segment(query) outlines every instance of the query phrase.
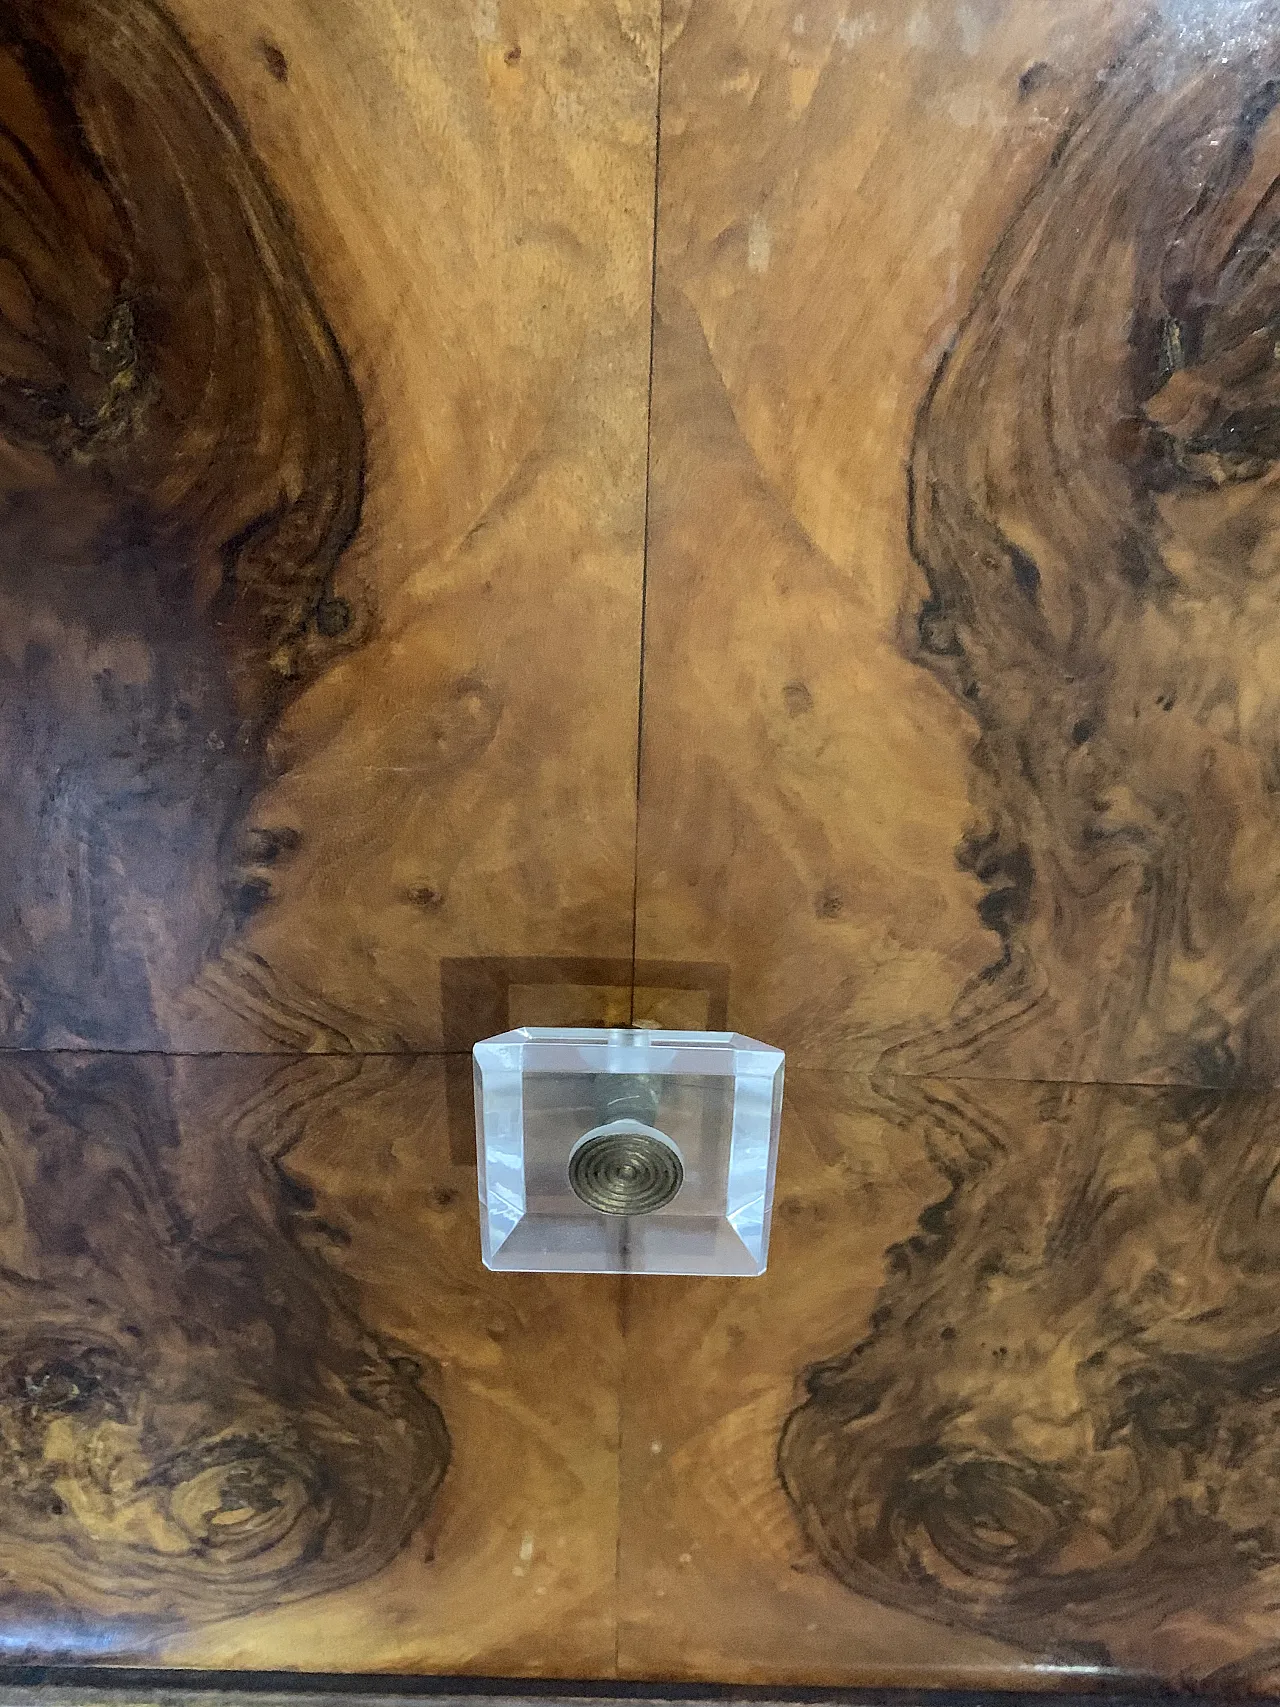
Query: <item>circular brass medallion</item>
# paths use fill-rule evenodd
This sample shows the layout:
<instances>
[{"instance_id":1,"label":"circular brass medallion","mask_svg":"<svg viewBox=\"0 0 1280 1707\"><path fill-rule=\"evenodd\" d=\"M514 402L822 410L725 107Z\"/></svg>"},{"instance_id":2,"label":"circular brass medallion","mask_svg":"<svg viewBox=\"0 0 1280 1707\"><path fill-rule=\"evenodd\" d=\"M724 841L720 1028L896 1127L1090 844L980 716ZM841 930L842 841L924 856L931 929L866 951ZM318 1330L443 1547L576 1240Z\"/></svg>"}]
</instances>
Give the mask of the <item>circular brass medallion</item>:
<instances>
[{"instance_id":1,"label":"circular brass medallion","mask_svg":"<svg viewBox=\"0 0 1280 1707\"><path fill-rule=\"evenodd\" d=\"M608 1214L641 1215L653 1213L671 1202L683 1185L684 1169L676 1147L641 1130L623 1130L590 1136L573 1150L569 1162L569 1182L575 1195L589 1207Z\"/></svg>"}]
</instances>

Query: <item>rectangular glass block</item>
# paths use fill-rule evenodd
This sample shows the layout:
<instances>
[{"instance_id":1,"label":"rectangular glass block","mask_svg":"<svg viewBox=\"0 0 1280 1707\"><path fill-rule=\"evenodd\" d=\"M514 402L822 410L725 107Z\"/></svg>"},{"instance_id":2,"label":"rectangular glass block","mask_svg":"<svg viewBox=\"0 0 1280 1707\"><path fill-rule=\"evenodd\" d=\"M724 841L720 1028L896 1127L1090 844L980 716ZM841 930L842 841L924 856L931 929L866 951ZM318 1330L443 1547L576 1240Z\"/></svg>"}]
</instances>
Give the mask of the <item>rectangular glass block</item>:
<instances>
[{"instance_id":1,"label":"rectangular glass block","mask_svg":"<svg viewBox=\"0 0 1280 1707\"><path fill-rule=\"evenodd\" d=\"M494 1270L747 1276L761 1274L766 1265L783 1090L783 1052L735 1033L523 1027L477 1044L474 1049L482 1255Z\"/></svg>"}]
</instances>

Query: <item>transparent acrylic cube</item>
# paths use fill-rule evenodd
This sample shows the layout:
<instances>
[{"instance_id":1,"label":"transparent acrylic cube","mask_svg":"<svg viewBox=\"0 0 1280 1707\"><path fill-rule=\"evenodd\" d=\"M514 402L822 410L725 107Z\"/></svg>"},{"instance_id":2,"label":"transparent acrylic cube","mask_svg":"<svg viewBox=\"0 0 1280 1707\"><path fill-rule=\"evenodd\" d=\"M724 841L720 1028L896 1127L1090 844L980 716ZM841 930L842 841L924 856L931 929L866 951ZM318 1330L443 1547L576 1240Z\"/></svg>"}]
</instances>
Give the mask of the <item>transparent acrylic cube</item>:
<instances>
[{"instance_id":1,"label":"transparent acrylic cube","mask_svg":"<svg viewBox=\"0 0 1280 1707\"><path fill-rule=\"evenodd\" d=\"M733 1033L524 1027L474 1045L482 1252L485 1265L494 1270L756 1276L766 1267L783 1089L783 1051Z\"/></svg>"}]
</instances>

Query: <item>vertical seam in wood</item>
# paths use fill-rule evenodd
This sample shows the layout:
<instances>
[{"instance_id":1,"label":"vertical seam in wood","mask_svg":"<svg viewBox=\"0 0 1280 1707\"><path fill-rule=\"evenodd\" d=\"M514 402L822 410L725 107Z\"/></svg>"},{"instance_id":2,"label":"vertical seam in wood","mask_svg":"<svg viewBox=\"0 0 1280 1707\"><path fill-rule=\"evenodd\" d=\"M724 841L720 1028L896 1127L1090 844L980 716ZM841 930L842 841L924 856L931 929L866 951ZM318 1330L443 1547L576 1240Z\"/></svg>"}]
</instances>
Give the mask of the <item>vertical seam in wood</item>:
<instances>
[{"instance_id":1,"label":"vertical seam in wood","mask_svg":"<svg viewBox=\"0 0 1280 1707\"><path fill-rule=\"evenodd\" d=\"M628 1021L634 1025L638 939L641 786L643 763L645 664L652 468L652 445L660 173L662 72L665 45L663 0L658 0L658 58L655 82L654 129L654 165L647 398L637 716L631 962ZM613 1675L616 1680L621 1674L622 1575L624 1531L625 1424L629 1361L626 1354L630 1296L627 1276L618 1277L619 1353L616 1432L617 1476L615 1499L614 1656Z\"/></svg>"},{"instance_id":2,"label":"vertical seam in wood","mask_svg":"<svg viewBox=\"0 0 1280 1707\"><path fill-rule=\"evenodd\" d=\"M639 642L633 867L631 967L629 999L629 1024L635 1025L635 1010L640 860L640 821L643 760L648 574L649 569L655 336L656 330L656 295L661 145L661 104L664 45L664 0L658 0L658 60L655 84L654 135L654 170L650 289L650 314L646 413L643 532Z\"/></svg>"}]
</instances>

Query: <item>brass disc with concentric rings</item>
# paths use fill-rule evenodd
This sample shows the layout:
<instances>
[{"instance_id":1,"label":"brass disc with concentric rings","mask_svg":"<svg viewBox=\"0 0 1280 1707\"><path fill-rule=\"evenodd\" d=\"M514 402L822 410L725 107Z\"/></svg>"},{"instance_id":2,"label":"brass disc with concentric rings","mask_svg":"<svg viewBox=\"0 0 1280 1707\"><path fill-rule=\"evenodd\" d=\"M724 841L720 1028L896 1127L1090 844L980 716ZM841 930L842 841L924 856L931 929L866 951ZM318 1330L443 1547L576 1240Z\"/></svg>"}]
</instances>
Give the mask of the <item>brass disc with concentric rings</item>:
<instances>
[{"instance_id":1,"label":"brass disc with concentric rings","mask_svg":"<svg viewBox=\"0 0 1280 1707\"><path fill-rule=\"evenodd\" d=\"M674 1146L641 1130L605 1132L588 1138L574 1149L569 1160L569 1182L575 1195L592 1209L615 1215L648 1215L668 1205L680 1190L684 1179L683 1162Z\"/></svg>"}]
</instances>

